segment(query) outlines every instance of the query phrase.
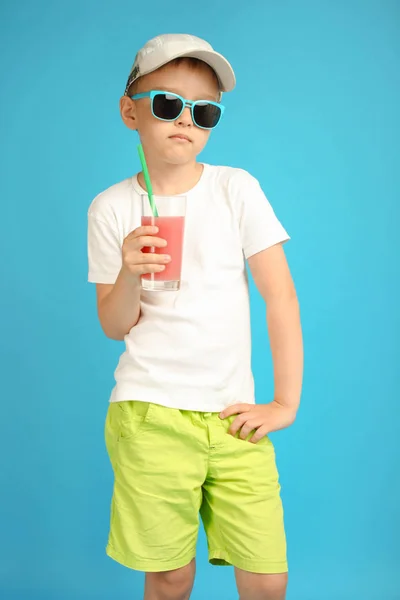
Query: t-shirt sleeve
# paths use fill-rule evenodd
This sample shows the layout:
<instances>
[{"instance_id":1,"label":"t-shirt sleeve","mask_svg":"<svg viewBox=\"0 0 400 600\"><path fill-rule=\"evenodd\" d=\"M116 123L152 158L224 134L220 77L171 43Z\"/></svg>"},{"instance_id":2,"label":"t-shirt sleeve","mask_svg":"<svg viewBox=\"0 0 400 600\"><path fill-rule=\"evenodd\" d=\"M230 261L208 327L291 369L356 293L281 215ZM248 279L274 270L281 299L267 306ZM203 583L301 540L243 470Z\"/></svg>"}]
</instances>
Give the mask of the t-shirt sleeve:
<instances>
[{"instance_id":1,"label":"t-shirt sleeve","mask_svg":"<svg viewBox=\"0 0 400 600\"><path fill-rule=\"evenodd\" d=\"M271 205L257 180L247 172L242 173L241 182L239 188L241 207L240 230L243 250L246 260L255 254L272 246L287 241L290 237L277 217Z\"/></svg>"},{"instance_id":2,"label":"t-shirt sleeve","mask_svg":"<svg viewBox=\"0 0 400 600\"><path fill-rule=\"evenodd\" d=\"M110 224L100 219L89 212L88 217L88 260L89 270L88 281L92 283L114 284L122 267L122 250L118 234Z\"/></svg>"}]
</instances>

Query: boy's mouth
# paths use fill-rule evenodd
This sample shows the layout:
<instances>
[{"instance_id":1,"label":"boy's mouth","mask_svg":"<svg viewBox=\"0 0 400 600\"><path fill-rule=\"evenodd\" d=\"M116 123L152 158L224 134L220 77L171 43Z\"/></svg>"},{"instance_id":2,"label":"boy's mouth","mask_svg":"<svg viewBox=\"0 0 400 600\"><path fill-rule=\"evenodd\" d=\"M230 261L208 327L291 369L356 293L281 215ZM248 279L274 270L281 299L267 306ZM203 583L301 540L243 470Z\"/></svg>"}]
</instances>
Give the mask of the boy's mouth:
<instances>
[{"instance_id":1,"label":"boy's mouth","mask_svg":"<svg viewBox=\"0 0 400 600\"><path fill-rule=\"evenodd\" d=\"M187 136L183 134L177 134L169 137L172 139L182 142L186 143L191 141L188 136Z\"/></svg>"}]
</instances>

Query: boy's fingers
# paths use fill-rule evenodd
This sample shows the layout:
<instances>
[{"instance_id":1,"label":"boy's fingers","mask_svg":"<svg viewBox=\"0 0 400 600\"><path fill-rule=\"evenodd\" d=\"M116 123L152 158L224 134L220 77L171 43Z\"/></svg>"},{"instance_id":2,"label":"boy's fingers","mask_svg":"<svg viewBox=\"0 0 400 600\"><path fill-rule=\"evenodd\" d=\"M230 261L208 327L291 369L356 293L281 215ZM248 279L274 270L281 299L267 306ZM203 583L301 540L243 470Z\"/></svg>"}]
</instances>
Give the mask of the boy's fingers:
<instances>
[{"instance_id":1,"label":"boy's fingers","mask_svg":"<svg viewBox=\"0 0 400 600\"><path fill-rule=\"evenodd\" d=\"M153 235L158 233L159 229L157 226L141 226L129 233L126 239L128 240L136 238L145 235Z\"/></svg>"},{"instance_id":2,"label":"boy's fingers","mask_svg":"<svg viewBox=\"0 0 400 600\"><path fill-rule=\"evenodd\" d=\"M159 254L136 253L135 255L125 257L125 263L132 271L136 270L142 273L144 268L151 267L158 265L166 265L171 262L171 258L169 255Z\"/></svg>"},{"instance_id":3,"label":"boy's fingers","mask_svg":"<svg viewBox=\"0 0 400 600\"><path fill-rule=\"evenodd\" d=\"M136 232L136 236L147 235L151 234L158 233L159 229L157 226L141 226L136 229L134 233Z\"/></svg>"},{"instance_id":4,"label":"boy's fingers","mask_svg":"<svg viewBox=\"0 0 400 600\"><path fill-rule=\"evenodd\" d=\"M151 264L144 264L146 265L142 265L138 268L140 269L140 274L145 275L145 274L161 272L161 271L165 270L165 265L155 264L149 265Z\"/></svg>"},{"instance_id":5,"label":"boy's fingers","mask_svg":"<svg viewBox=\"0 0 400 600\"><path fill-rule=\"evenodd\" d=\"M135 238L135 245L137 248L150 247L156 247L161 248L166 246L167 245L166 241L161 238L150 236L141 236L137 238Z\"/></svg>"},{"instance_id":6,"label":"boy's fingers","mask_svg":"<svg viewBox=\"0 0 400 600\"><path fill-rule=\"evenodd\" d=\"M219 416L222 419L226 418L235 414L239 414L245 412L249 412L251 409L253 405L249 404L237 404L228 407L221 412Z\"/></svg>"},{"instance_id":7,"label":"boy's fingers","mask_svg":"<svg viewBox=\"0 0 400 600\"><path fill-rule=\"evenodd\" d=\"M239 430L243 427L246 422L248 417L245 413L243 413L236 417L236 418L230 426L228 430L228 433L234 436L236 435Z\"/></svg>"},{"instance_id":8,"label":"boy's fingers","mask_svg":"<svg viewBox=\"0 0 400 600\"><path fill-rule=\"evenodd\" d=\"M249 441L251 443L256 444L264 437L269 434L269 429L266 425L259 427L255 433Z\"/></svg>"},{"instance_id":9,"label":"boy's fingers","mask_svg":"<svg viewBox=\"0 0 400 600\"><path fill-rule=\"evenodd\" d=\"M163 264L167 263L171 261L171 257L168 255L152 253L151 254L145 253L140 253L143 255L140 257L140 261L139 264Z\"/></svg>"}]
</instances>

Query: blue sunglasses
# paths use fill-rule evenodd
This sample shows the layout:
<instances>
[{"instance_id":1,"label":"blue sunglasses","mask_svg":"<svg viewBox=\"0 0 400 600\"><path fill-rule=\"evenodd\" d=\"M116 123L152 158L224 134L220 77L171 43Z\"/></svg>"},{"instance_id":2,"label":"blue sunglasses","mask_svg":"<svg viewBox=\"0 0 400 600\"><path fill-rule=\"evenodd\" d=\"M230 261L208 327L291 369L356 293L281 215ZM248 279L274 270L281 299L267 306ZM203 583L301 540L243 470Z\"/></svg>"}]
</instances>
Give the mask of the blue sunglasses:
<instances>
[{"instance_id":1,"label":"blue sunglasses","mask_svg":"<svg viewBox=\"0 0 400 600\"><path fill-rule=\"evenodd\" d=\"M193 122L197 127L208 130L213 129L217 126L225 109L221 104L207 100L190 101L176 94L165 91L154 90L149 92L137 94L130 98L136 100L149 97L151 101L151 108L153 116L164 121L173 121L179 118L186 107L190 107Z\"/></svg>"}]
</instances>

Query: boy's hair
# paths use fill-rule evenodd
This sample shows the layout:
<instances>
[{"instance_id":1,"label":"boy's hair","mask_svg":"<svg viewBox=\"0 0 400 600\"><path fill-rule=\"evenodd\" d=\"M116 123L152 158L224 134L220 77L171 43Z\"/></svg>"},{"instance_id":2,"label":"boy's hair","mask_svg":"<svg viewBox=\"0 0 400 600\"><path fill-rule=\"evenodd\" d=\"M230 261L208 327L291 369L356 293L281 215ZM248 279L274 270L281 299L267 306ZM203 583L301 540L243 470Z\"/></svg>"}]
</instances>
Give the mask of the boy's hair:
<instances>
[{"instance_id":1,"label":"boy's hair","mask_svg":"<svg viewBox=\"0 0 400 600\"><path fill-rule=\"evenodd\" d=\"M219 90L220 86L219 81L215 72L208 64L201 60L196 58L190 57L179 57L175 59L166 64L171 64L177 66L184 64L188 65L191 69L202 70L207 70L212 72L213 76L218 87ZM130 97L136 94L139 86L139 83L145 75L140 77L133 82L128 89L126 95ZM219 92L219 98L220 100L223 93Z\"/></svg>"}]
</instances>

